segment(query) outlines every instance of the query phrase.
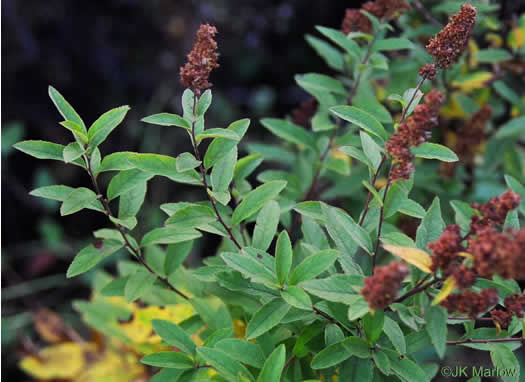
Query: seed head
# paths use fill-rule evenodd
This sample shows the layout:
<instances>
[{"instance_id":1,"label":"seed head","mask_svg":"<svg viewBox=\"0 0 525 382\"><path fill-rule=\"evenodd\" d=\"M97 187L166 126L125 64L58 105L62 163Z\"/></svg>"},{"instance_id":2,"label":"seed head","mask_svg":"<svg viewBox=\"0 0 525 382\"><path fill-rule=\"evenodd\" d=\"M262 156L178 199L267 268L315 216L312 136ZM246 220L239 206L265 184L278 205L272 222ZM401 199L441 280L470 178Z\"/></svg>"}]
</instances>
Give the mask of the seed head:
<instances>
[{"instance_id":1,"label":"seed head","mask_svg":"<svg viewBox=\"0 0 525 382\"><path fill-rule=\"evenodd\" d=\"M491 318L495 325L504 330L508 329L512 321L512 314L506 311L501 310L499 309L495 309L490 312Z\"/></svg>"},{"instance_id":2,"label":"seed head","mask_svg":"<svg viewBox=\"0 0 525 382\"><path fill-rule=\"evenodd\" d=\"M489 309L489 307L498 303L498 297L497 290L493 289L484 289L478 294L469 290L459 293L449 295L446 299L441 302L440 305L447 309L450 314L458 312L457 313L468 315L470 318L475 319L480 314Z\"/></svg>"},{"instance_id":3,"label":"seed head","mask_svg":"<svg viewBox=\"0 0 525 382\"><path fill-rule=\"evenodd\" d=\"M403 0L376 0L364 3L360 9L347 9L342 24L341 29L344 34L359 31L366 33L371 33L373 28L372 24L368 17L360 11L363 10L369 13L379 19L392 20L396 18L405 11L411 7Z\"/></svg>"},{"instance_id":4,"label":"seed head","mask_svg":"<svg viewBox=\"0 0 525 382\"><path fill-rule=\"evenodd\" d=\"M374 268L374 275L364 279L364 286L361 292L371 309L382 309L392 303L397 296L397 292L404 278L408 275L409 271L408 267L403 262L393 262L388 265Z\"/></svg>"}]
</instances>

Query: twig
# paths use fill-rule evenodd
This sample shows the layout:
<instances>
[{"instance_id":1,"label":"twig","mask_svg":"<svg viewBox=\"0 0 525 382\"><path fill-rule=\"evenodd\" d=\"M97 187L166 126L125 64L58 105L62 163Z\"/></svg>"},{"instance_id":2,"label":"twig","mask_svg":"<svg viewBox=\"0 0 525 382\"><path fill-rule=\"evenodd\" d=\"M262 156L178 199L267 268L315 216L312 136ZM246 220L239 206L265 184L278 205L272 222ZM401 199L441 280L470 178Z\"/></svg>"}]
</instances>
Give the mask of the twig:
<instances>
[{"instance_id":1,"label":"twig","mask_svg":"<svg viewBox=\"0 0 525 382\"><path fill-rule=\"evenodd\" d=\"M388 176L387 181L387 182L383 196L382 202L383 202L382 206L380 208L380 215L377 236L376 243L374 251L372 258L372 274L376 264L376 259L378 255L378 251L380 242L381 234L384 218L384 210L387 194L391 184L390 179Z\"/></svg>"},{"instance_id":2,"label":"twig","mask_svg":"<svg viewBox=\"0 0 525 382\"><path fill-rule=\"evenodd\" d=\"M416 96L418 92L421 88L424 82L427 78L427 74L424 74L421 78L417 86L412 95L412 96L407 105L404 109L400 120L399 123L402 123L405 119L407 115L407 113Z\"/></svg>"},{"instance_id":3,"label":"twig","mask_svg":"<svg viewBox=\"0 0 525 382\"><path fill-rule=\"evenodd\" d=\"M321 316L326 319L332 323L337 325L338 326L343 330L344 328L342 324L329 315L323 312L315 307L312 307L313 312Z\"/></svg>"},{"instance_id":4,"label":"twig","mask_svg":"<svg viewBox=\"0 0 525 382\"><path fill-rule=\"evenodd\" d=\"M124 227L119 224L112 221L114 225L121 235L124 241L124 245L133 253L139 263L143 265L150 273L154 275L171 290L183 298L189 301L189 297L172 285L166 277L162 277L151 268L146 262L140 250L131 245L126 235ZM110 208L108 200L102 194L95 176L92 170L89 156L83 156L86 163L86 168L96 192L104 207L105 213L108 217L114 217Z\"/></svg>"},{"instance_id":5,"label":"twig","mask_svg":"<svg viewBox=\"0 0 525 382\"><path fill-rule=\"evenodd\" d=\"M486 317L481 317L473 319L469 317L448 317L449 320L461 320L470 321L474 320L479 321L492 321L492 318Z\"/></svg>"},{"instance_id":6,"label":"twig","mask_svg":"<svg viewBox=\"0 0 525 382\"><path fill-rule=\"evenodd\" d=\"M208 197L211 203L216 215L218 220L222 225L225 229L229 235L230 240L236 245L239 250L243 248L237 240L236 240L230 227L226 224L218 210L215 199L209 194L208 189L208 184L206 178L206 171L202 163L200 153L197 144L195 134L195 118L193 118L191 131L192 143L196 159L201 162L199 167L202 177L202 182L205 188ZM193 114L195 117L195 113L197 101L197 97L194 91L193 104Z\"/></svg>"},{"instance_id":7,"label":"twig","mask_svg":"<svg viewBox=\"0 0 525 382\"><path fill-rule=\"evenodd\" d=\"M362 226L362 224L363 224L370 207L370 205L372 194L373 193L369 192L368 193L366 204L361 218L358 225ZM386 154L383 154L381 160L381 161L373 177L371 184L372 187L375 187L375 184L380 171L386 159Z\"/></svg>"},{"instance_id":8,"label":"twig","mask_svg":"<svg viewBox=\"0 0 525 382\"><path fill-rule=\"evenodd\" d=\"M484 339L469 339L453 341L447 341L448 346L449 345L454 345L470 343L491 343L510 342L514 341L521 342L525 342L525 338L509 337L511 338Z\"/></svg>"},{"instance_id":9,"label":"twig","mask_svg":"<svg viewBox=\"0 0 525 382\"><path fill-rule=\"evenodd\" d=\"M398 303L403 301L408 298L418 293L427 289L431 286L441 281L441 279L437 278L429 282L418 287L416 287L406 293L402 296L393 301L395 302L393 303Z\"/></svg>"},{"instance_id":10,"label":"twig","mask_svg":"<svg viewBox=\"0 0 525 382\"><path fill-rule=\"evenodd\" d=\"M284 375L284 374L286 370L294 359L296 358L296 356L294 353L287 361L283 367L281 374L281 376Z\"/></svg>"}]
</instances>

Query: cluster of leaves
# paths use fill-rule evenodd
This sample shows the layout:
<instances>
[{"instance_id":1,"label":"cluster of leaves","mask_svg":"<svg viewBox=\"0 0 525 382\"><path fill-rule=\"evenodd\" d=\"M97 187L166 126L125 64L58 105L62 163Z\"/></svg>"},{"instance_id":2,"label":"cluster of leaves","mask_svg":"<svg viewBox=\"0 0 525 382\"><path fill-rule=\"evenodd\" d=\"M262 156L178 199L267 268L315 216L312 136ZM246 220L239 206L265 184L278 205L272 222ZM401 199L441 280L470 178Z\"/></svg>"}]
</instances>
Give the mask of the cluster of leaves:
<instances>
[{"instance_id":1,"label":"cluster of leaves","mask_svg":"<svg viewBox=\"0 0 525 382\"><path fill-rule=\"evenodd\" d=\"M134 261L119 261L115 278L99 271L95 278L92 300L73 304L90 327L106 336L106 347L143 355L141 362L151 367L137 370L137 379L161 368L151 381L318 381L336 377L341 381L381 380L428 381L438 372L438 364L420 358L421 349L433 348L438 358L444 359L448 343L490 352L495 367L520 367L513 351L520 346L524 320L515 317L507 330L479 327L469 318L449 318L445 310L435 304L451 293L455 285L425 284L431 261L427 245L439 238L446 225L440 199L483 199L503 188L496 170L502 168L512 175L507 177L508 186L525 200L521 153L516 143L524 125L523 102L512 87L512 72L501 63L521 60L524 53L523 20L508 34L506 50L494 31L501 27L491 14L496 7L482 3L476 33L500 47L481 49L472 41L469 54L433 83L449 92L440 125L451 129L488 102L495 108L494 121L504 119L508 105L513 119L498 124L484 151L475 152L484 162L467 174L461 161L454 176L446 179L439 175L439 162L457 162L457 154L440 143L423 143L411 151L418 158L416 176L390 184L385 170L389 161L384 144L397 129L396 113L409 117L430 84L414 87L419 67L431 60L421 45L411 42L439 31L439 27L428 23L418 27L417 12L410 12L398 19L402 37L388 37L394 27L364 11L373 26L372 33L352 32L347 35L333 28L317 27L321 37L307 36L307 41L337 74L331 76L315 73L296 75L296 83L316 100L318 106L306 127L287 119L265 118L260 123L283 142L278 145L258 143L239 145L251 122L239 119L226 128L205 128L205 115L212 102L211 89L201 93L187 88L182 97L183 116L163 112L142 119L145 123L182 129L187 133L192 150L174 157L150 153L118 152L103 156L98 148L124 119L130 107L124 106L107 111L89 127L56 89L49 87L49 93L74 141L66 146L44 141L23 141L14 147L37 158L62 161L83 168L91 181L91 187L47 186L32 191L31 195L61 201L60 214L69 215L86 209L105 214L113 227L94 231L95 241L77 254L66 275L79 276L123 248ZM140 235L137 217L146 196L149 180L156 176L196 187L204 201L163 203L159 208L167 215L164 225ZM412 265L395 302L381 310L372 310L361 293L364 278L372 275L376 264L388 263L393 255L381 252L380 244ZM55 362L73 346L67 342L23 359L22 368L39 378L79 378L77 369L65 376ZM182 265L203 232L223 237L216 255L207 257L200 268L188 269ZM476 288L495 287L501 303L509 294L522 293L516 280L479 279ZM467 226L473 211L466 202L455 200L450 203L458 225ZM432 9L435 14L456 12L461 4L447 1ZM415 235L401 230L404 219L418 222ZM506 224L513 229L519 229L519 215L514 211ZM264 161L274 164L273 168L258 172L253 183L255 169ZM102 190L100 179L112 174L106 190ZM88 352L88 343L74 351ZM118 198L118 214L111 211ZM201 155L205 140L212 140Z\"/></svg>"}]
</instances>

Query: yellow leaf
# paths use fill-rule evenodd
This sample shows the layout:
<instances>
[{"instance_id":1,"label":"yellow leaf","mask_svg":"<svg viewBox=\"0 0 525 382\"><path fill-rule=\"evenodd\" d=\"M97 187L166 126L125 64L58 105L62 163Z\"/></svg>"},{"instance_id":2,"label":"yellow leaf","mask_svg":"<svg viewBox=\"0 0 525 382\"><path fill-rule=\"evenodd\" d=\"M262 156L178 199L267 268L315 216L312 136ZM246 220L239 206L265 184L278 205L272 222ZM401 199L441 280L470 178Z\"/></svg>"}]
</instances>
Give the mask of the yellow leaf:
<instances>
[{"instance_id":1,"label":"yellow leaf","mask_svg":"<svg viewBox=\"0 0 525 382\"><path fill-rule=\"evenodd\" d=\"M491 44L491 47L498 48L500 48L503 44L503 39L499 34L493 33L489 33L485 36L485 40Z\"/></svg>"},{"instance_id":2,"label":"yellow leaf","mask_svg":"<svg viewBox=\"0 0 525 382\"><path fill-rule=\"evenodd\" d=\"M492 73L485 71L478 71L464 76L460 79L453 81L452 85L458 88L462 91L466 93L470 93L472 91L476 89L480 89L485 87L486 82L492 78Z\"/></svg>"},{"instance_id":3,"label":"yellow leaf","mask_svg":"<svg viewBox=\"0 0 525 382\"><path fill-rule=\"evenodd\" d=\"M234 330L235 338L239 338L243 339L245 338L246 328L246 323L243 321L239 319L235 319L233 322L233 326Z\"/></svg>"},{"instance_id":4,"label":"yellow leaf","mask_svg":"<svg viewBox=\"0 0 525 382\"><path fill-rule=\"evenodd\" d=\"M74 379L77 375L85 366L84 350L83 346L77 343L69 342L50 346L40 351L37 356L29 356L22 359L19 364L20 368L30 375L36 378L45 380L52 379Z\"/></svg>"},{"instance_id":5,"label":"yellow leaf","mask_svg":"<svg viewBox=\"0 0 525 382\"><path fill-rule=\"evenodd\" d=\"M510 47L515 50L519 50L525 43L525 13L520 18L517 26L514 27L509 34L507 42Z\"/></svg>"},{"instance_id":6,"label":"yellow leaf","mask_svg":"<svg viewBox=\"0 0 525 382\"><path fill-rule=\"evenodd\" d=\"M350 157L346 154L342 152L337 149L335 149L331 151L331 157L335 159L340 159L346 162L346 163L350 163Z\"/></svg>"},{"instance_id":7,"label":"yellow leaf","mask_svg":"<svg viewBox=\"0 0 525 382\"><path fill-rule=\"evenodd\" d=\"M469 253L465 252L459 252L458 255L465 258L472 260L474 259L473 255Z\"/></svg>"},{"instance_id":8,"label":"yellow leaf","mask_svg":"<svg viewBox=\"0 0 525 382\"><path fill-rule=\"evenodd\" d=\"M383 245L383 248L395 255L401 258L405 261L415 266L421 270L427 273L431 273L430 267L432 264L432 260L430 256L424 251L416 248L391 245Z\"/></svg>"},{"instance_id":9,"label":"yellow leaf","mask_svg":"<svg viewBox=\"0 0 525 382\"><path fill-rule=\"evenodd\" d=\"M449 296L452 292L453 291L456 284L455 277L451 276L446 279L440 292L437 294L432 302L432 306L438 304Z\"/></svg>"},{"instance_id":10,"label":"yellow leaf","mask_svg":"<svg viewBox=\"0 0 525 382\"><path fill-rule=\"evenodd\" d=\"M468 44L469 48L470 55L469 60L469 66L473 68L477 67L478 65L477 54L479 50L479 47L476 42L472 39L470 39Z\"/></svg>"},{"instance_id":11,"label":"yellow leaf","mask_svg":"<svg viewBox=\"0 0 525 382\"><path fill-rule=\"evenodd\" d=\"M143 380L147 375L147 369L139 362L139 358L131 352L112 351L108 350L102 354L98 354L94 362L87 367L83 369L81 374L75 378L75 382L97 382L101 381L114 382L129 382Z\"/></svg>"}]
</instances>

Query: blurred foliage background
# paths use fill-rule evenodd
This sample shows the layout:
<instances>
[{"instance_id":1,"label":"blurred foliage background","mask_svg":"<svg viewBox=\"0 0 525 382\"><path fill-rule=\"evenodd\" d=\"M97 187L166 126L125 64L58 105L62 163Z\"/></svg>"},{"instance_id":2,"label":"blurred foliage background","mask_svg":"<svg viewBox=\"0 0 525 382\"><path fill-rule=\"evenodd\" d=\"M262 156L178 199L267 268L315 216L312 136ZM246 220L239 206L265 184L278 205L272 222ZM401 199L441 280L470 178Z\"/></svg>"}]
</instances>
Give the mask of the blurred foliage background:
<instances>
[{"instance_id":1,"label":"blurred foliage background","mask_svg":"<svg viewBox=\"0 0 525 382\"><path fill-rule=\"evenodd\" d=\"M246 139L247 143L272 139L257 121L262 117L283 117L309 96L295 84L294 74L312 72L327 73L326 66L305 41L304 34L314 33L314 24L338 28L347 7L359 7L360 1L176 0L111 0L86 2L51 0L2 0L2 7L2 192L2 356L4 377L18 381L27 378L15 364L33 330L32 312L45 306L56 311L77 329L82 327L71 306L72 299L89 297L88 276L66 281L65 272L76 251L90 239L90 232L106 224L103 217L87 212L59 219L57 203L30 197L27 192L35 188L51 184L86 185L89 180L83 173L63 164L47 162L43 164L10 148L12 144L23 139L42 139L65 144L67 139L58 114L47 96L47 85L52 84L67 98L89 124L109 108L129 104L132 108L123 126L102 146L103 154L116 151L157 152L174 156L187 147L188 141L178 129L157 129L139 122L141 117L162 111L181 113L179 101L183 89L179 82L178 71L192 45L195 31L202 22L217 25L221 67L213 73L214 103L207 117L207 127L226 127L230 121L246 117L253 120ZM197 200L190 190L161 179L155 179L141 218L145 229L162 224L161 210L147 207L175 200ZM499 20L509 20L525 11L525 1L500 1ZM209 235L193 252L190 262L199 263L199 257L214 253L217 239ZM441 22L447 21L443 13Z\"/></svg>"}]
</instances>

